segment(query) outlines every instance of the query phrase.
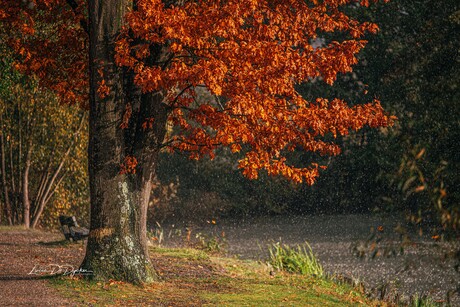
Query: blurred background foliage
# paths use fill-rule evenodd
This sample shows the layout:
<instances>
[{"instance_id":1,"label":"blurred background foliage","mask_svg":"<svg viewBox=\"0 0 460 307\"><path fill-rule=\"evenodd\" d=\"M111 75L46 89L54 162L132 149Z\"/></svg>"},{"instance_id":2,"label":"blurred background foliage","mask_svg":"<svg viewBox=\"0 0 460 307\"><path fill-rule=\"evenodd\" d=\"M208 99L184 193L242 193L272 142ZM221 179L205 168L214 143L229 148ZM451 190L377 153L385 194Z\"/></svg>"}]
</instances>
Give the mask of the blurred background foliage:
<instances>
[{"instance_id":1,"label":"blurred background foliage","mask_svg":"<svg viewBox=\"0 0 460 307\"><path fill-rule=\"evenodd\" d=\"M460 209L459 160L460 106L459 95L460 5L457 0L431 1L394 0L386 4L378 4L364 10L357 5L346 8L357 18L374 21L381 27L379 34L368 37L369 43L360 55L360 62L350 74L342 75L332 88L318 79L298 86L298 90L308 99L319 97L340 97L352 104L367 102L377 97L388 112L399 117L395 127L379 130L367 129L336 140L344 151L336 158L320 157L322 164L328 166L314 186L295 185L283 179L262 175L259 181L246 180L237 168L238 155L233 155L223 148L215 160L192 161L181 155L163 153L158 169L158 178L149 211L151 222L205 220L220 217L238 217L244 215L283 214L393 212L403 214L418 227L437 235L458 237L460 232ZM82 133L65 165L66 177L58 187L51 203L45 209L42 224L50 226L56 223L56 216L61 213L76 214L84 221L88 214L88 188L86 169L86 133ZM35 155L32 183L38 180L39 171L53 146L70 138L74 127L83 113L75 108L61 108L50 93L44 93L42 104L49 106L40 110L46 129L36 135L38 143L42 144ZM27 93L35 90L33 80L24 81L23 77L8 70L8 57L4 56L0 63L0 98L3 103L3 113L12 130L20 128L15 126L13 105L4 105L8 99L22 100L21 111L26 113ZM293 163L308 164L312 157L312 153L294 152L291 157ZM347 39L339 34L324 34L314 43L323 44L335 39ZM12 90L19 85L21 90ZM5 201L1 195L0 204Z\"/></svg>"}]
</instances>

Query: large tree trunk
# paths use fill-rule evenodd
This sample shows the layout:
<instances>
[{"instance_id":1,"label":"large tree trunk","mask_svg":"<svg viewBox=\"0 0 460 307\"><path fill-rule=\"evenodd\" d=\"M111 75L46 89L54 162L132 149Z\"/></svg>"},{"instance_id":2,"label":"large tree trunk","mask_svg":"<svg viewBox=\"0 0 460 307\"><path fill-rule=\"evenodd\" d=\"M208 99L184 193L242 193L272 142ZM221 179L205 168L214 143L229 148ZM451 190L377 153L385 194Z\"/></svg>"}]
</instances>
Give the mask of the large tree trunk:
<instances>
[{"instance_id":1,"label":"large tree trunk","mask_svg":"<svg viewBox=\"0 0 460 307\"><path fill-rule=\"evenodd\" d=\"M92 277L99 280L115 279L136 283L142 283L154 281L156 276L150 264L147 247L146 226L147 208L151 191L151 184L160 146L164 136L167 113L160 93L150 94L143 94L133 85L133 73L125 71L114 63L115 41L121 27L124 14L132 5L132 1L126 0L89 0L90 40L90 111L89 164L91 207L91 222L86 254L82 268L93 271ZM138 164L135 173L122 173L120 167L128 156L137 158ZM132 113L128 128L124 129L120 128L126 108L132 108ZM142 123L149 117L155 117L155 128L146 131L141 128ZM102 79L107 84L110 90L107 96L102 98L97 92Z\"/></svg>"}]
</instances>

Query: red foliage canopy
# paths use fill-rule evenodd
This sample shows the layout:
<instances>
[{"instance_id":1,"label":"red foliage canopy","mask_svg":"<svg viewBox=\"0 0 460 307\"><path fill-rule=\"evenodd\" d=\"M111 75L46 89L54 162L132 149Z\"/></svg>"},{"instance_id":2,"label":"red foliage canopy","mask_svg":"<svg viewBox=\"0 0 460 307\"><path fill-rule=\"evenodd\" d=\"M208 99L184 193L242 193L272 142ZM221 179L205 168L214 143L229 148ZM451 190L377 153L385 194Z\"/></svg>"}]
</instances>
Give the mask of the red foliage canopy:
<instances>
[{"instance_id":1,"label":"red foliage canopy","mask_svg":"<svg viewBox=\"0 0 460 307\"><path fill-rule=\"evenodd\" d=\"M357 21L344 14L341 7L358 1L346 0L213 0L181 1L137 0L125 19L125 27L117 40L115 61L120 65L134 71L136 84L145 92L162 92L165 98L163 102L170 107L170 122L181 128L164 143L172 149L190 152L192 159L206 155L213 156L217 146L228 146L234 153L244 150L245 156L239 162L239 166L248 178L257 178L259 170L264 169L270 174L284 176L298 182L313 183L318 174L318 165L314 163L308 168L298 168L287 163L285 154L298 148L326 155L337 155L341 150L335 143L323 141L325 135L345 135L366 125L377 127L392 124L393 117L387 116L378 101L351 107L340 99L307 101L295 89L296 85L319 78L332 85L339 73L350 72L357 61L356 55L367 43L361 39L366 32L375 33L378 29L375 24ZM54 89L67 102L86 102L88 80L85 23L84 1L43 0L29 1L3 0L0 9L0 19L9 23L4 28L8 37L8 43L19 54L18 69L39 76L44 86ZM322 33L335 31L349 33L349 39L314 48L311 43ZM168 49L168 57L158 57L152 62L152 54L159 45ZM107 92L107 85L101 82L98 92L102 95ZM148 129L154 119L150 117L143 129ZM130 119L128 114L119 125L124 126ZM369 1L360 1L358 5L367 6Z\"/></svg>"}]
</instances>

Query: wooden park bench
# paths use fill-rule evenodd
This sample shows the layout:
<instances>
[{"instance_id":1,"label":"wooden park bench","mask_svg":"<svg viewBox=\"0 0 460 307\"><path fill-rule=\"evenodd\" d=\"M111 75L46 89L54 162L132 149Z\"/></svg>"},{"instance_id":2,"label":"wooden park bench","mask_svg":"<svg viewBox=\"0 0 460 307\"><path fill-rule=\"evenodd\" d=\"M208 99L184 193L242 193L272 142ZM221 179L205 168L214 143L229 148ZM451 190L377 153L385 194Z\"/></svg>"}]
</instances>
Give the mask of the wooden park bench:
<instances>
[{"instance_id":1,"label":"wooden park bench","mask_svg":"<svg viewBox=\"0 0 460 307\"><path fill-rule=\"evenodd\" d=\"M61 229L66 239L67 240L72 241L76 241L81 240L89 236L89 232L88 228L80 227L77 222L75 216L66 216L60 215L59 220L61 225Z\"/></svg>"}]
</instances>

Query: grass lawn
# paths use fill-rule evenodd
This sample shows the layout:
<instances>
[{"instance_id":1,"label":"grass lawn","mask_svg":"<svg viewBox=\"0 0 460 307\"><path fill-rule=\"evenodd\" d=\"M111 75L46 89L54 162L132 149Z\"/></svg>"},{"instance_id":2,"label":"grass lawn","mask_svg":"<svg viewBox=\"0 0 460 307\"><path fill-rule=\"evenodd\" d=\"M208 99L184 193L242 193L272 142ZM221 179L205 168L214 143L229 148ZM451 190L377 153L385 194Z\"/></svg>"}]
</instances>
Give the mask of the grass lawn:
<instances>
[{"instance_id":1,"label":"grass lawn","mask_svg":"<svg viewBox=\"0 0 460 307\"><path fill-rule=\"evenodd\" d=\"M387 306L386 303L370 300L360 291L347 284L339 284L324 278L281 272L271 274L268 266L260 262L218 257L209 255L202 251L193 249L181 249L151 248L151 254L152 260L161 280L150 285L138 286L112 281L103 283L99 282L87 282L77 278L65 277L50 279L51 284L58 290L60 294L82 305L102 306L238 306Z\"/></svg>"}]
</instances>

